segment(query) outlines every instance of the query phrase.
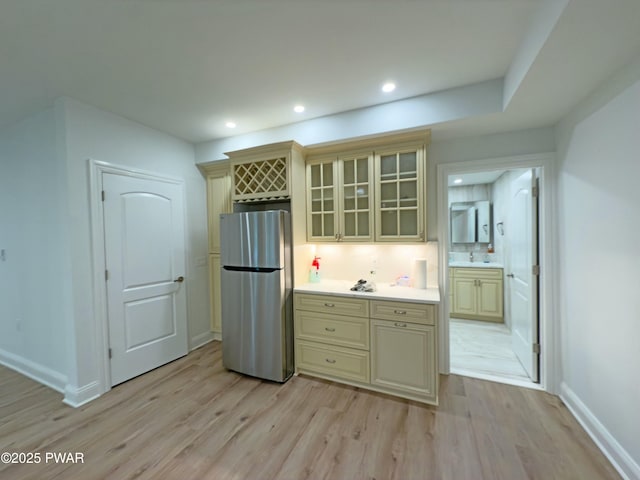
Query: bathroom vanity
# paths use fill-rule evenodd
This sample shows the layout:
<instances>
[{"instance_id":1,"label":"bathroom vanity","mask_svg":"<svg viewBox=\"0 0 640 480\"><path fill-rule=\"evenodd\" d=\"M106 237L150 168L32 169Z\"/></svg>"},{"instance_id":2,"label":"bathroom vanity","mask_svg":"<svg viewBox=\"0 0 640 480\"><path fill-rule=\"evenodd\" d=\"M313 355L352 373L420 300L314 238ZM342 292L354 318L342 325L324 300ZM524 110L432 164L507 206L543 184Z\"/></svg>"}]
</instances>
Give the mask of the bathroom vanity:
<instances>
[{"instance_id":1,"label":"bathroom vanity","mask_svg":"<svg viewBox=\"0 0 640 480\"><path fill-rule=\"evenodd\" d=\"M503 300L504 294L503 269L501 265L488 263L458 262L452 262L449 266L449 294L450 316L457 318L480 320L502 323L504 319L503 314Z\"/></svg>"}]
</instances>

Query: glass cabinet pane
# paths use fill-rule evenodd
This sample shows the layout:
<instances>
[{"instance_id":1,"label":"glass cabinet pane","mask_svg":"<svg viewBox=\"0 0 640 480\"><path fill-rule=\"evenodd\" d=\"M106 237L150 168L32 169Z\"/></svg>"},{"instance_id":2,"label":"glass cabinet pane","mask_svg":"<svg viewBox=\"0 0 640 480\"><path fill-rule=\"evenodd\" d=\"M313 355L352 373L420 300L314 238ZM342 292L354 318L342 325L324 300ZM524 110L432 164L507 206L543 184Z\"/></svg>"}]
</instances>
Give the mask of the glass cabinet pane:
<instances>
[{"instance_id":1,"label":"glass cabinet pane","mask_svg":"<svg viewBox=\"0 0 640 480\"><path fill-rule=\"evenodd\" d=\"M324 217L324 229L323 236L328 236L332 237L335 235L334 222L334 218L333 214L326 214Z\"/></svg>"},{"instance_id":2,"label":"glass cabinet pane","mask_svg":"<svg viewBox=\"0 0 640 480\"><path fill-rule=\"evenodd\" d=\"M345 211L351 211L356 209L356 187L354 186L349 187L345 186L343 191L344 193L344 201L343 203Z\"/></svg>"},{"instance_id":3,"label":"glass cabinet pane","mask_svg":"<svg viewBox=\"0 0 640 480\"><path fill-rule=\"evenodd\" d=\"M401 153L399 156L399 178L416 178L417 161L417 157L416 152L409 152L407 153Z\"/></svg>"},{"instance_id":4,"label":"glass cabinet pane","mask_svg":"<svg viewBox=\"0 0 640 480\"><path fill-rule=\"evenodd\" d=\"M395 178L397 173L396 155L384 155L380 157L380 169L381 179Z\"/></svg>"},{"instance_id":5,"label":"glass cabinet pane","mask_svg":"<svg viewBox=\"0 0 640 480\"><path fill-rule=\"evenodd\" d=\"M318 187L322 186L321 183L321 166L319 165L313 165L310 167L311 173L311 187Z\"/></svg>"},{"instance_id":6,"label":"glass cabinet pane","mask_svg":"<svg viewBox=\"0 0 640 480\"><path fill-rule=\"evenodd\" d=\"M311 211L314 212L318 212L322 210L322 192L320 189L316 189L311 191Z\"/></svg>"},{"instance_id":7,"label":"glass cabinet pane","mask_svg":"<svg viewBox=\"0 0 640 480\"><path fill-rule=\"evenodd\" d=\"M413 209L409 210L400 210L400 235L417 235L418 233L417 210Z\"/></svg>"},{"instance_id":8,"label":"glass cabinet pane","mask_svg":"<svg viewBox=\"0 0 640 480\"><path fill-rule=\"evenodd\" d=\"M417 181L405 181L399 183L399 193L400 207L413 207L417 206Z\"/></svg>"},{"instance_id":9,"label":"glass cabinet pane","mask_svg":"<svg viewBox=\"0 0 640 480\"><path fill-rule=\"evenodd\" d=\"M394 236L398 234L397 223L397 211L383 211L381 214L381 234L385 236Z\"/></svg>"},{"instance_id":10,"label":"glass cabinet pane","mask_svg":"<svg viewBox=\"0 0 640 480\"><path fill-rule=\"evenodd\" d=\"M343 162L343 181L344 185L350 185L355 183L355 176L354 174L355 164L354 160L347 160Z\"/></svg>"},{"instance_id":11,"label":"glass cabinet pane","mask_svg":"<svg viewBox=\"0 0 640 480\"><path fill-rule=\"evenodd\" d=\"M369 216L368 212L362 212L358 214L357 225L358 235L363 236L370 236L370 227Z\"/></svg>"},{"instance_id":12,"label":"glass cabinet pane","mask_svg":"<svg viewBox=\"0 0 640 480\"><path fill-rule=\"evenodd\" d=\"M369 179L368 158L359 158L357 161L357 183L368 183Z\"/></svg>"},{"instance_id":13,"label":"glass cabinet pane","mask_svg":"<svg viewBox=\"0 0 640 480\"><path fill-rule=\"evenodd\" d=\"M369 210L369 190L368 186L360 186L356 188L357 208L360 210Z\"/></svg>"},{"instance_id":14,"label":"glass cabinet pane","mask_svg":"<svg viewBox=\"0 0 640 480\"><path fill-rule=\"evenodd\" d=\"M333 178L333 164L331 163L324 163L326 164L322 164L322 185L325 186L332 186L334 185Z\"/></svg>"}]
</instances>

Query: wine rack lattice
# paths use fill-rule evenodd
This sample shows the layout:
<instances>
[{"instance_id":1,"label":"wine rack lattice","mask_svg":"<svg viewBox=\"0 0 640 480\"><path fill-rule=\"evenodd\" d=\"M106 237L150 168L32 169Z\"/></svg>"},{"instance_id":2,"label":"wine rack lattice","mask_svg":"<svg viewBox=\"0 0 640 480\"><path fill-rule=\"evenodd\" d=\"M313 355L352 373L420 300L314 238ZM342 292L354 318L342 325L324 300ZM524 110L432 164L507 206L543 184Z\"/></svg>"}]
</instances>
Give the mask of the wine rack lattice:
<instances>
[{"instance_id":1,"label":"wine rack lattice","mask_svg":"<svg viewBox=\"0 0 640 480\"><path fill-rule=\"evenodd\" d=\"M233 169L234 181L234 192L233 197L238 200L259 199L264 199L286 197L289 195L287 176L287 159L284 157L270 159L238 164L234 165Z\"/></svg>"}]
</instances>

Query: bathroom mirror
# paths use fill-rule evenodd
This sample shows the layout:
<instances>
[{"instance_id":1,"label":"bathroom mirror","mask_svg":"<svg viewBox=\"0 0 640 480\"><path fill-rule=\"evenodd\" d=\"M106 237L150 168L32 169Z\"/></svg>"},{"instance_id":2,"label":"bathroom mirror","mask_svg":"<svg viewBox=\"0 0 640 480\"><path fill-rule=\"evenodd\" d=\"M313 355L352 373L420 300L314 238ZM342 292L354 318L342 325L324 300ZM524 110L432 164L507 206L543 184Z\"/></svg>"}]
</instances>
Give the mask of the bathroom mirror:
<instances>
[{"instance_id":1,"label":"bathroom mirror","mask_svg":"<svg viewBox=\"0 0 640 480\"><path fill-rule=\"evenodd\" d=\"M475 202L455 202L451 204L450 211L451 237L451 243L491 243L492 230L491 217L491 205L489 201L477 201Z\"/></svg>"}]
</instances>

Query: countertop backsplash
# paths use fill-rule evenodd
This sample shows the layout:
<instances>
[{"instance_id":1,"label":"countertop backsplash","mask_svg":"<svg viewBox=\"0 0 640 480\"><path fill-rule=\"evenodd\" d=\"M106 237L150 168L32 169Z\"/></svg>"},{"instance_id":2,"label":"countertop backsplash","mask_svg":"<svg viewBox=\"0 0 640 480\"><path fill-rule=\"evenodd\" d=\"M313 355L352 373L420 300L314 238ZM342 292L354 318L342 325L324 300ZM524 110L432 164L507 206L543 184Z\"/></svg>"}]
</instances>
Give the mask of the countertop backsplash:
<instances>
[{"instance_id":1,"label":"countertop backsplash","mask_svg":"<svg viewBox=\"0 0 640 480\"><path fill-rule=\"evenodd\" d=\"M423 245L390 245L370 244L366 245L338 244L315 244L315 255L319 257L321 278L329 280L345 280L355 282L359 279L363 279L387 284L395 282L397 278L405 275L412 277L415 259L426 259L427 265L427 288L437 288L438 284L438 242L428 242ZM306 283L307 279L296 281L296 285ZM307 262L310 269L313 257L313 253ZM375 270L375 277L370 273Z\"/></svg>"}]
</instances>

